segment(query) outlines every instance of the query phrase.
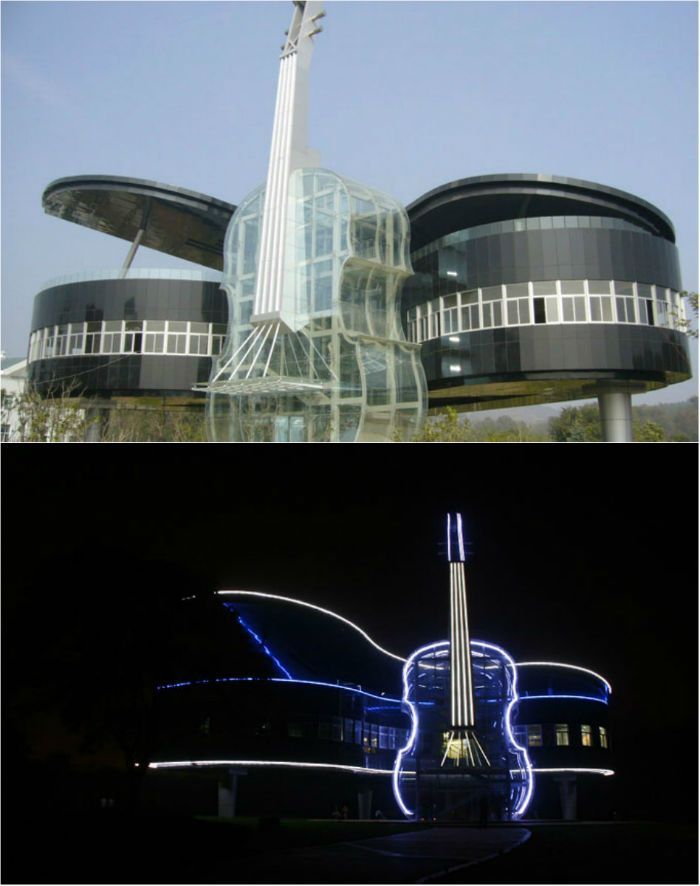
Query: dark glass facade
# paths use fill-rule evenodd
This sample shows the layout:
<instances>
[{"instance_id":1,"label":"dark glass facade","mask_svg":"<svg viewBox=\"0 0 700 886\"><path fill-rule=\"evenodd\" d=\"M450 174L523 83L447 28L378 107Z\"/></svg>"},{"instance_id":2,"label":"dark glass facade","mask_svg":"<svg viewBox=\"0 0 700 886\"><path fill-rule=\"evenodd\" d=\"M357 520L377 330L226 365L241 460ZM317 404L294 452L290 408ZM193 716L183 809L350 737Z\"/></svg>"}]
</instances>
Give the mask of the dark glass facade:
<instances>
[{"instance_id":1,"label":"dark glass facade","mask_svg":"<svg viewBox=\"0 0 700 886\"><path fill-rule=\"evenodd\" d=\"M29 380L42 392L71 386L80 395L106 397L144 395L199 397L191 389L195 383L206 381L211 370L211 355L220 351L225 334L227 315L226 301L216 281L203 279L177 279L174 272L158 277L155 270L149 278L83 280L50 287L39 293L35 299L30 340Z\"/></svg>"},{"instance_id":2,"label":"dark glass facade","mask_svg":"<svg viewBox=\"0 0 700 886\"><path fill-rule=\"evenodd\" d=\"M412 228L412 262L416 275L405 288L403 305L408 338L421 343L432 407L451 404L474 408L516 405L596 396L602 385L625 384L633 394L684 380L690 376L689 354L683 324L679 263L672 224L656 207L629 194L579 180L542 176L483 176L455 182L424 195L408 207Z\"/></svg>"}]
</instances>

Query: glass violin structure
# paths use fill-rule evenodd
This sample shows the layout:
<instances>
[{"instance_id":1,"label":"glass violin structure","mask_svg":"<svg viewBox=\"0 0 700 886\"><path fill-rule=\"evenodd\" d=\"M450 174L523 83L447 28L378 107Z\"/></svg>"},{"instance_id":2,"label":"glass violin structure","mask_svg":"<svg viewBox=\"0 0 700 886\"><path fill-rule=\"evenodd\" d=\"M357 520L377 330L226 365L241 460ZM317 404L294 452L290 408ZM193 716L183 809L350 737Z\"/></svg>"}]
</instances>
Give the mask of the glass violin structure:
<instances>
[{"instance_id":1,"label":"glass violin structure","mask_svg":"<svg viewBox=\"0 0 700 886\"><path fill-rule=\"evenodd\" d=\"M297 1L282 53L267 181L240 203L228 227L224 244L224 283L230 313L227 343L206 384L208 433L214 441L267 442L377 442L410 439L419 429L425 413L426 383L418 345L406 341L399 319L401 284L412 275L409 253L409 224L406 212L395 199L319 167L319 156L306 146L308 75L314 36L321 31L322 3Z\"/></svg>"},{"instance_id":2,"label":"glass violin structure","mask_svg":"<svg viewBox=\"0 0 700 886\"><path fill-rule=\"evenodd\" d=\"M516 666L512 658L499 646L471 639L469 633L465 572L465 557L461 515L448 516L447 543L450 572L450 639L421 647L408 658L403 670L403 703L413 722L406 745L397 754L393 777L394 795L405 816L428 819L517 819L523 815L531 799L533 788L533 774L527 751L514 738L511 713L518 699Z\"/></svg>"}]
</instances>

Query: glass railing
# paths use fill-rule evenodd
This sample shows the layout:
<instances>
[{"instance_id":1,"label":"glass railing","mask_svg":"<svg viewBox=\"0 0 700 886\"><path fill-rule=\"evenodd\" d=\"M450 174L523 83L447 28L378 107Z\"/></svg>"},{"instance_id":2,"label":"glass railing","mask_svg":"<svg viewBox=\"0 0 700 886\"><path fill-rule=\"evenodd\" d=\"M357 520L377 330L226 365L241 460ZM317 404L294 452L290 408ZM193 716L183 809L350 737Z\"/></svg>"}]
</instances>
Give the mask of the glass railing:
<instances>
[{"instance_id":1,"label":"glass railing","mask_svg":"<svg viewBox=\"0 0 700 886\"><path fill-rule=\"evenodd\" d=\"M148 279L193 281L221 283L223 276L221 272L209 269L196 270L192 269L181 269L131 268L124 273L122 269L105 269L89 270L53 278L42 286L42 291L62 285L99 280L132 279Z\"/></svg>"}]
</instances>

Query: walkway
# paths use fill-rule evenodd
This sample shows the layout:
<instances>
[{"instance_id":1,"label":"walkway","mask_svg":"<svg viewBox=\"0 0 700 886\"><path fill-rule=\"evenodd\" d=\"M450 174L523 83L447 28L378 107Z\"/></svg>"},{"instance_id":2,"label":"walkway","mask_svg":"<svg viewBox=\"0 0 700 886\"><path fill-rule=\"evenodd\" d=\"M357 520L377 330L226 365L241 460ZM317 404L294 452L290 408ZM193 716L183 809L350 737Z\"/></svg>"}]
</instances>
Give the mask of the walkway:
<instances>
[{"instance_id":1,"label":"walkway","mask_svg":"<svg viewBox=\"0 0 700 886\"><path fill-rule=\"evenodd\" d=\"M283 856L272 856L266 859L247 859L245 863L245 877L238 882L265 883L428 883L447 873L494 858L519 846L529 838L530 832L524 828L491 826L487 828L467 827L442 827L319 847L311 847L294 850Z\"/></svg>"}]
</instances>

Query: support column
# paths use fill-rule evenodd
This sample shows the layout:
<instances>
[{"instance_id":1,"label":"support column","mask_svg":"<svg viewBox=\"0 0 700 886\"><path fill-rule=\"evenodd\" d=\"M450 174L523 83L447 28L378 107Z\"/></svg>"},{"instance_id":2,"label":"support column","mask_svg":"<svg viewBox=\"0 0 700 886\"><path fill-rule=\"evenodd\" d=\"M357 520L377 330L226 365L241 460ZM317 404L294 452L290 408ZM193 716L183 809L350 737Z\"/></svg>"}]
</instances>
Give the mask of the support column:
<instances>
[{"instance_id":1,"label":"support column","mask_svg":"<svg viewBox=\"0 0 700 886\"><path fill-rule=\"evenodd\" d=\"M603 441L608 442L633 442L632 428L631 392L627 391L598 392L598 398L602 428Z\"/></svg>"},{"instance_id":2,"label":"support column","mask_svg":"<svg viewBox=\"0 0 700 886\"><path fill-rule=\"evenodd\" d=\"M141 227L138 231L127 255L121 270L120 279L125 277L132 263L138 248L145 232L145 228Z\"/></svg>"},{"instance_id":3,"label":"support column","mask_svg":"<svg viewBox=\"0 0 700 886\"><path fill-rule=\"evenodd\" d=\"M575 776L567 777L557 778L559 789L562 817L563 820L572 821L577 819L577 785Z\"/></svg>"},{"instance_id":4,"label":"support column","mask_svg":"<svg viewBox=\"0 0 700 886\"><path fill-rule=\"evenodd\" d=\"M358 797L358 818L363 819L370 819L372 815L372 801L373 793L372 789L364 789L362 790L358 790L357 799Z\"/></svg>"},{"instance_id":5,"label":"support column","mask_svg":"<svg viewBox=\"0 0 700 886\"><path fill-rule=\"evenodd\" d=\"M241 770L231 769L226 772L227 781L219 781L218 788L218 817L234 818L236 814L237 790L239 774L245 774Z\"/></svg>"}]
</instances>

